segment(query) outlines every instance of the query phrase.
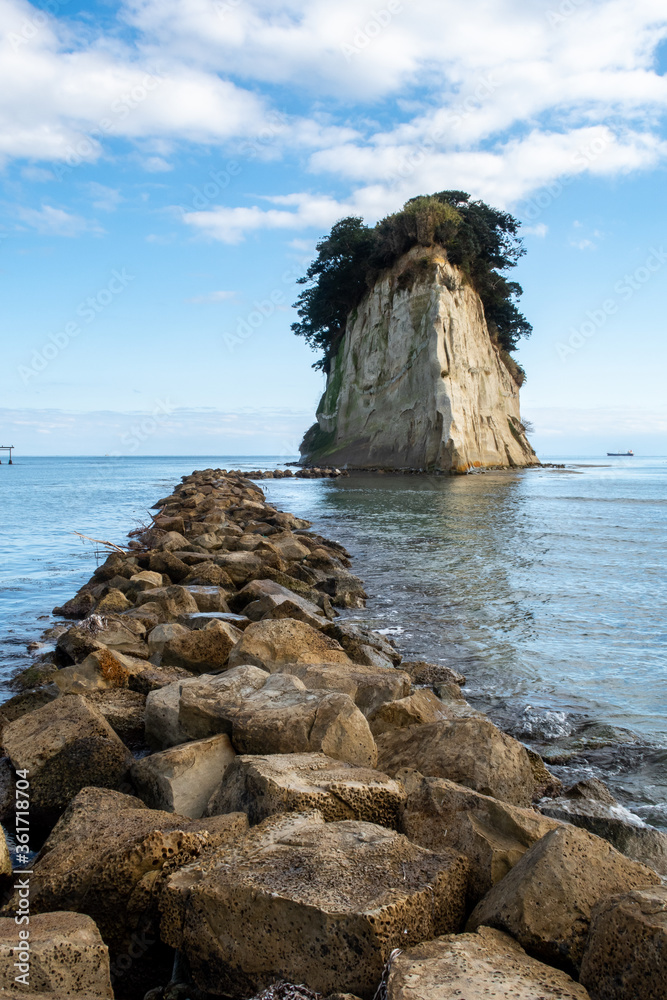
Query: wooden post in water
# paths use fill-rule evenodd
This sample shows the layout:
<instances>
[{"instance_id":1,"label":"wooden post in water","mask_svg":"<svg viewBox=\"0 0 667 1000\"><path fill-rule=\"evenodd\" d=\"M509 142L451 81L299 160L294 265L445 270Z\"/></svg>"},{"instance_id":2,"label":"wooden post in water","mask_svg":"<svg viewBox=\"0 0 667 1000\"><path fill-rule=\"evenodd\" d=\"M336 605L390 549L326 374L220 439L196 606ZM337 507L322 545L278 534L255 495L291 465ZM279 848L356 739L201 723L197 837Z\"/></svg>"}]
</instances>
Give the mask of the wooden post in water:
<instances>
[{"instance_id":1,"label":"wooden post in water","mask_svg":"<svg viewBox=\"0 0 667 1000\"><path fill-rule=\"evenodd\" d=\"M12 451L15 446L0 446L0 451L9 451L9 458L8 463L9 465L13 464L12 457ZM1 459L0 460L0 464L2 464Z\"/></svg>"}]
</instances>

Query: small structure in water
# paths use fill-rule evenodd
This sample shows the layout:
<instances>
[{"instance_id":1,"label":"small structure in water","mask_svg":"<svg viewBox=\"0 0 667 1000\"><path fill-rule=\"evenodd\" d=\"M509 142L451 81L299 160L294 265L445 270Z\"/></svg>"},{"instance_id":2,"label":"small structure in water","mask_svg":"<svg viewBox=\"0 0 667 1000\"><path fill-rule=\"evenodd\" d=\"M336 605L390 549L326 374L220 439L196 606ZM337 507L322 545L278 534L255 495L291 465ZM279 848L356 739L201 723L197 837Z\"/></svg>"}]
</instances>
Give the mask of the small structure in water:
<instances>
[{"instance_id":1,"label":"small structure in water","mask_svg":"<svg viewBox=\"0 0 667 1000\"><path fill-rule=\"evenodd\" d=\"M0 451L9 451L9 457L8 464L13 464L12 457L12 452L15 446L0 446ZM2 464L1 457L0 459L0 464Z\"/></svg>"}]
</instances>

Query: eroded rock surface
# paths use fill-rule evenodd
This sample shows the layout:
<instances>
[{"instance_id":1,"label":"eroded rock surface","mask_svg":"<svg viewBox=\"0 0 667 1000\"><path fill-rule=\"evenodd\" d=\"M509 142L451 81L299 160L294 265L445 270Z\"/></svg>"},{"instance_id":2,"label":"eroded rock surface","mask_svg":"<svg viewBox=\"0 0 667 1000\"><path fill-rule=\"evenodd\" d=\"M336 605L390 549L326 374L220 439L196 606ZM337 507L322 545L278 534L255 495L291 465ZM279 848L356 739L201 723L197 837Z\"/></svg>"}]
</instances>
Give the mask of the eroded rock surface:
<instances>
[{"instance_id":1,"label":"eroded rock surface","mask_svg":"<svg viewBox=\"0 0 667 1000\"><path fill-rule=\"evenodd\" d=\"M310 813L276 817L266 820L233 846L214 851L170 878L163 900L162 933L166 941L186 954L196 985L215 994L252 995L276 978L303 983L324 994L349 991L366 1000L372 999L390 951L438 934L460 929L468 864L458 855L427 852L395 832L373 824L350 821L325 823L321 816Z\"/></svg>"}]
</instances>

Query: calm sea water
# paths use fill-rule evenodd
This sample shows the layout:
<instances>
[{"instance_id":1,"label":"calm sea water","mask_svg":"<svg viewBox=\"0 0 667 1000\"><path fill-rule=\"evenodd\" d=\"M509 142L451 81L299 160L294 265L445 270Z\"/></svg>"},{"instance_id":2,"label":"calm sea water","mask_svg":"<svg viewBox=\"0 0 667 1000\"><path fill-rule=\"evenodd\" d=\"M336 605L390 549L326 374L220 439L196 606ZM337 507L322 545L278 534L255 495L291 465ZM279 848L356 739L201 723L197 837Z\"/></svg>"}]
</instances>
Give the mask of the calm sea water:
<instances>
[{"instance_id":1,"label":"calm sea water","mask_svg":"<svg viewBox=\"0 0 667 1000\"><path fill-rule=\"evenodd\" d=\"M315 529L344 543L354 555L354 569L365 581L370 597L367 609L350 615L394 635L404 655L449 663L467 674L466 697L504 728L539 750L566 780L593 774L605 778L619 798L650 822L667 828L667 458L608 459L566 458L567 469L448 477L355 476L340 480L269 480L262 483L270 501L312 521ZM0 697L8 697L7 678L31 661L26 647L52 621L51 608L69 598L96 566L95 547L76 538L74 531L120 543L130 529L147 520L148 507L195 467L273 468L281 459L189 458L18 458L13 467L0 466L2 525L0 545Z\"/></svg>"}]
</instances>

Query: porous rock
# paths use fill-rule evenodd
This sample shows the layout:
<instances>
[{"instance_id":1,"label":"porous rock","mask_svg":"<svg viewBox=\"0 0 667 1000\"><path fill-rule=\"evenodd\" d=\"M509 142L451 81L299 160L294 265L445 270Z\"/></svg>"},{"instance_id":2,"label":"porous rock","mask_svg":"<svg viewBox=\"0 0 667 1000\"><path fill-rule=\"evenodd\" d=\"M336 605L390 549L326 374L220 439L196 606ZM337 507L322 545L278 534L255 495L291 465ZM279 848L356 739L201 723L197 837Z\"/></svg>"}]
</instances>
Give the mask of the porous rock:
<instances>
[{"instance_id":1,"label":"porous rock","mask_svg":"<svg viewBox=\"0 0 667 1000\"><path fill-rule=\"evenodd\" d=\"M437 851L443 848L453 849L465 855L470 862L469 900L474 906L494 884L500 881L535 842L560 824L533 810L512 805L442 778L425 777L415 771L401 771L397 776L405 788L406 797L401 810L400 830L414 842Z\"/></svg>"},{"instance_id":2,"label":"porous rock","mask_svg":"<svg viewBox=\"0 0 667 1000\"><path fill-rule=\"evenodd\" d=\"M350 663L349 658L338 643L302 622L291 619L259 621L249 626L230 654L229 659L229 666L251 664L266 669L273 665L313 663Z\"/></svg>"},{"instance_id":3,"label":"porous rock","mask_svg":"<svg viewBox=\"0 0 667 1000\"><path fill-rule=\"evenodd\" d=\"M403 661L402 668L411 675L414 684L420 686L433 686L440 683L454 683L460 686L466 683L466 677L458 671L442 664L435 664L425 661L420 660L416 661Z\"/></svg>"},{"instance_id":4,"label":"porous rock","mask_svg":"<svg viewBox=\"0 0 667 1000\"><path fill-rule=\"evenodd\" d=\"M530 763L524 747L517 741L498 730L487 718L474 718L459 718L389 731L377 737L379 769L391 775L403 768L414 768L427 776L442 777L474 789L482 793L522 806L530 805L534 784Z\"/></svg>"},{"instance_id":5,"label":"porous rock","mask_svg":"<svg viewBox=\"0 0 667 1000\"><path fill-rule=\"evenodd\" d=\"M407 949L393 959L386 987L386 1000L502 1000L588 1000L588 993L566 973L543 964L528 956L518 943L506 934L488 927L481 927L476 933L442 936Z\"/></svg>"},{"instance_id":6,"label":"porous rock","mask_svg":"<svg viewBox=\"0 0 667 1000\"><path fill-rule=\"evenodd\" d=\"M4 746L16 770L29 770L32 808L51 814L59 814L82 787L89 784L112 789L119 785L127 771L131 758L127 749L99 711L79 695L65 695L9 724L3 731Z\"/></svg>"},{"instance_id":7,"label":"porous rock","mask_svg":"<svg viewBox=\"0 0 667 1000\"><path fill-rule=\"evenodd\" d=\"M84 914L64 911L30 915L29 934L29 959L27 963L29 987L33 995L51 997L55 994L79 996L91 1000L113 997L110 974L109 953L93 920ZM21 952L19 932L27 929L22 925L17 926L13 918L0 918L0 990L14 996L26 995L27 991L16 984L15 976L21 973L13 964L20 961Z\"/></svg>"},{"instance_id":8,"label":"porous rock","mask_svg":"<svg viewBox=\"0 0 667 1000\"><path fill-rule=\"evenodd\" d=\"M163 648L161 661L163 665L179 666L194 673L205 673L219 669L227 664L230 652L244 634L231 624L213 619L202 628L185 632L166 641Z\"/></svg>"},{"instance_id":9,"label":"porous rock","mask_svg":"<svg viewBox=\"0 0 667 1000\"><path fill-rule=\"evenodd\" d=\"M204 850L240 836L248 826L245 814L231 814L203 820L191 820L177 814L148 809L137 798L103 789L85 787L73 800L55 827L36 860L31 878L31 913L43 913L65 909L87 914L95 920L104 940L115 953L126 951L133 932L156 904L157 879L165 863L171 868L197 857ZM9 909L15 908L18 901L15 896L10 902Z\"/></svg>"},{"instance_id":10,"label":"porous rock","mask_svg":"<svg viewBox=\"0 0 667 1000\"><path fill-rule=\"evenodd\" d=\"M255 666L236 667L218 676L206 676L201 684L184 686L180 698L179 727L192 738L200 738L219 732L227 732L237 752L256 754L315 752L320 751L334 758L362 766L375 767L376 749L367 721L351 699L343 694L307 690L298 678L284 674L268 675Z\"/></svg>"},{"instance_id":11,"label":"porous rock","mask_svg":"<svg viewBox=\"0 0 667 1000\"><path fill-rule=\"evenodd\" d=\"M410 692L410 681L408 675L390 666L373 667L349 662L345 664L311 663L268 664L266 669L272 672L289 674L299 678L308 689L340 692L349 695L362 712L366 715L370 715L380 706L395 699L401 699Z\"/></svg>"},{"instance_id":12,"label":"porous rock","mask_svg":"<svg viewBox=\"0 0 667 1000\"><path fill-rule=\"evenodd\" d=\"M434 722L450 717L446 707L432 691L425 689L421 689L413 694L394 701L388 701L377 707L369 716L369 723L374 736L394 729Z\"/></svg>"},{"instance_id":13,"label":"porous rock","mask_svg":"<svg viewBox=\"0 0 667 1000\"><path fill-rule=\"evenodd\" d=\"M585 829L607 840L619 851L629 857L651 867L662 876L667 876L667 834L644 823L641 819L619 804L610 794L606 800L595 799L580 795L575 792L541 804L540 808L544 814Z\"/></svg>"},{"instance_id":14,"label":"porous rock","mask_svg":"<svg viewBox=\"0 0 667 1000\"><path fill-rule=\"evenodd\" d=\"M186 743L140 759L133 764L130 773L132 782L139 796L149 807L177 813L192 818L201 817L213 792L219 785L227 769L234 759L235 752L227 735L222 734L202 740ZM219 812L235 812L244 810L229 808Z\"/></svg>"},{"instance_id":15,"label":"porous rock","mask_svg":"<svg viewBox=\"0 0 667 1000\"><path fill-rule=\"evenodd\" d=\"M371 1000L390 952L434 935L460 929L468 864L458 855L432 853L410 843L406 838L381 826L355 821L325 823L319 813L299 813L267 819L236 844L213 851L171 877L162 899L162 935L169 944L184 951L197 986L214 994L252 995L277 978L304 983L323 994L347 991Z\"/></svg>"},{"instance_id":16,"label":"porous rock","mask_svg":"<svg viewBox=\"0 0 667 1000\"><path fill-rule=\"evenodd\" d=\"M580 979L596 1000L664 1000L667 981L667 887L662 886L609 897L600 901L593 909L587 947L581 967Z\"/></svg>"},{"instance_id":17,"label":"porous rock","mask_svg":"<svg viewBox=\"0 0 667 1000\"><path fill-rule=\"evenodd\" d=\"M237 756L226 772L222 781L211 797L207 809L209 815L240 811L246 812L253 826L274 814L318 810L327 822L349 819L356 819L396 828L404 792L401 784L380 772L336 760L320 753L260 756L244 755Z\"/></svg>"},{"instance_id":18,"label":"porous rock","mask_svg":"<svg viewBox=\"0 0 667 1000\"><path fill-rule=\"evenodd\" d=\"M483 924L496 927L512 935L528 952L545 961L570 969L578 970L585 949L592 909L599 900L606 896L659 884L660 880L655 872L617 852L609 843L583 830L565 825L546 834L529 849L506 876L494 886L475 908L468 923L468 929L474 929Z\"/></svg>"},{"instance_id":19,"label":"porous rock","mask_svg":"<svg viewBox=\"0 0 667 1000\"><path fill-rule=\"evenodd\" d=\"M187 588L177 585L144 591L138 595L137 602L139 607L145 604L156 605L167 619L172 619L184 614L195 613L199 610L195 599Z\"/></svg>"}]
</instances>

